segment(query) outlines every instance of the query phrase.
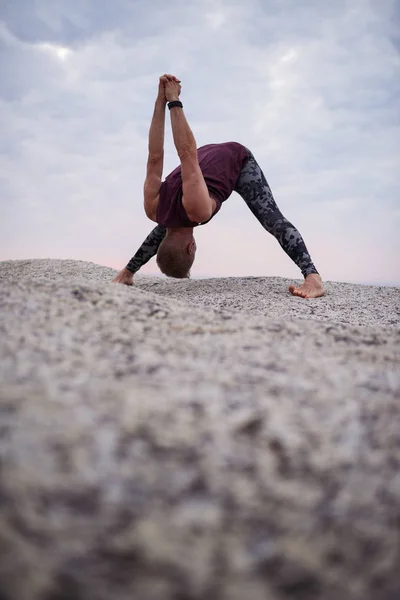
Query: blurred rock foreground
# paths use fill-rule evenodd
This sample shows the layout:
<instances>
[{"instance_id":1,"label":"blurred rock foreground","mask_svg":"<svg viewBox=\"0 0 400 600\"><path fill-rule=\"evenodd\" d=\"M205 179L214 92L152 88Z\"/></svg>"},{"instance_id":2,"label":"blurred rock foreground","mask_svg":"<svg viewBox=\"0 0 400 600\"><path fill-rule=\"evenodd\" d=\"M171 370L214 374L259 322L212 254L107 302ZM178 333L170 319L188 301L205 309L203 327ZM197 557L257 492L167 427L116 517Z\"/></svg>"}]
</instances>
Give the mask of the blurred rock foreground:
<instances>
[{"instance_id":1,"label":"blurred rock foreground","mask_svg":"<svg viewBox=\"0 0 400 600\"><path fill-rule=\"evenodd\" d=\"M288 279L263 277L179 281L138 276L132 288L110 283L114 270L80 261L37 260L0 262L0 600L398 600L400 596L400 289L327 282L327 297L306 301L287 294Z\"/></svg>"}]
</instances>

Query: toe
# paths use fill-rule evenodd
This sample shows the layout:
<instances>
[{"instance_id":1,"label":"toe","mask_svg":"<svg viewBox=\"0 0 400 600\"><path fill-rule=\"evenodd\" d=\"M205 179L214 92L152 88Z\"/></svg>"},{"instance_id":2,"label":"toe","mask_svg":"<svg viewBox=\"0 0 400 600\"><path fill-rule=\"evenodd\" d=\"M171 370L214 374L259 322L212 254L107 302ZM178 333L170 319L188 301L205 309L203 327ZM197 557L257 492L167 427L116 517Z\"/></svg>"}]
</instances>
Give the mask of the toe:
<instances>
[{"instance_id":1,"label":"toe","mask_svg":"<svg viewBox=\"0 0 400 600\"><path fill-rule=\"evenodd\" d=\"M299 288L298 290L298 294L296 294L300 297L305 298L307 297L308 290L303 288Z\"/></svg>"},{"instance_id":2,"label":"toe","mask_svg":"<svg viewBox=\"0 0 400 600\"><path fill-rule=\"evenodd\" d=\"M295 295L299 297L303 297L304 293L304 291L300 288L295 288L294 292L294 296Z\"/></svg>"}]
</instances>

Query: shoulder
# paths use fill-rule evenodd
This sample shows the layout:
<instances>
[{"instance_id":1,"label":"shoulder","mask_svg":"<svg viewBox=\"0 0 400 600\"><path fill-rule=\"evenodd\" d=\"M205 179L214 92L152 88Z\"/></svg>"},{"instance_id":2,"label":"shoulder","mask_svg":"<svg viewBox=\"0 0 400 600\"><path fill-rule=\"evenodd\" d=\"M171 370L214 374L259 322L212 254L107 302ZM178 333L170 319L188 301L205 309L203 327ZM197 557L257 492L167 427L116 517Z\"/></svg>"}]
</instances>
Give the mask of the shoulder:
<instances>
[{"instance_id":1,"label":"shoulder","mask_svg":"<svg viewBox=\"0 0 400 600\"><path fill-rule=\"evenodd\" d=\"M151 220L155 222L157 222L157 210L159 202L160 194L158 194L156 198L149 202L148 203L145 210L146 214L147 217Z\"/></svg>"}]
</instances>

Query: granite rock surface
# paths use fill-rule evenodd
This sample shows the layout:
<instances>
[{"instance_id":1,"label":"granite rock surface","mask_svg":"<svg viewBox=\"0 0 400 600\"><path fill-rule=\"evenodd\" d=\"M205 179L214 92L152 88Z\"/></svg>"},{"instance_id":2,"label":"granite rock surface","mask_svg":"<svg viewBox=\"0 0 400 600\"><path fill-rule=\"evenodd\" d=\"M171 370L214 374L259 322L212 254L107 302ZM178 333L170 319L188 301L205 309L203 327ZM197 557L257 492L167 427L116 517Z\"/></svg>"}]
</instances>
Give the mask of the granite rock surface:
<instances>
[{"instance_id":1,"label":"granite rock surface","mask_svg":"<svg viewBox=\"0 0 400 600\"><path fill-rule=\"evenodd\" d=\"M268 277L234 278L180 281L137 276L133 287L110 284L115 270L78 261L36 260L0 262L0 600L348 600L398 600L400 589L400 289L327 282L327 296L313 300L294 298L287 291L289 280Z\"/></svg>"}]
</instances>

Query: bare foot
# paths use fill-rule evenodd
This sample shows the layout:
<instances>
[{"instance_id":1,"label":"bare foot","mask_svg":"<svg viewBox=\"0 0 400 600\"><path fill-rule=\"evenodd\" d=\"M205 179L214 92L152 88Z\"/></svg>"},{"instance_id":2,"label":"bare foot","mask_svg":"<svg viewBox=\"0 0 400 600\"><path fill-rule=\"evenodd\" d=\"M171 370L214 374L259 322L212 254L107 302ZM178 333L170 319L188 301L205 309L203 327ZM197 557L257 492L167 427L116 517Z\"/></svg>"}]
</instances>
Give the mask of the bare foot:
<instances>
[{"instance_id":1,"label":"bare foot","mask_svg":"<svg viewBox=\"0 0 400 600\"><path fill-rule=\"evenodd\" d=\"M119 283L124 284L129 286L133 285L133 274L127 269L125 268L120 271L112 281L114 283Z\"/></svg>"},{"instance_id":2,"label":"bare foot","mask_svg":"<svg viewBox=\"0 0 400 600\"><path fill-rule=\"evenodd\" d=\"M324 296L325 292L320 274L313 273L306 276L304 283L298 287L291 285L288 290L295 296L306 298L314 298Z\"/></svg>"}]
</instances>

